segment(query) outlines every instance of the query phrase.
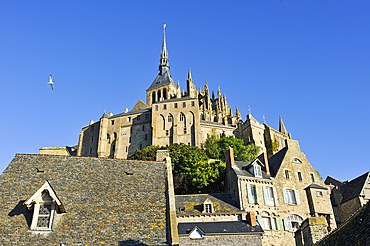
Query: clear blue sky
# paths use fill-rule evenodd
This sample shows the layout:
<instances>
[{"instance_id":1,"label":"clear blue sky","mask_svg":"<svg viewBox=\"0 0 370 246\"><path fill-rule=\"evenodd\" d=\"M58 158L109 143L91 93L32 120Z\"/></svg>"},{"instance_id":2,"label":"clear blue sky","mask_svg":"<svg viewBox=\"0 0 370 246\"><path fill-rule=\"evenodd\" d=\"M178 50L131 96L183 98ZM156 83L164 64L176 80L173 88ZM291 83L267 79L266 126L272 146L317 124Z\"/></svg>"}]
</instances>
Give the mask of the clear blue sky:
<instances>
[{"instance_id":1,"label":"clear blue sky","mask_svg":"<svg viewBox=\"0 0 370 246\"><path fill-rule=\"evenodd\" d=\"M68 146L76 145L82 127L89 124L90 120L98 121L104 112L122 113L126 108L131 109L139 99L146 101L146 90L157 75L162 39L162 25L167 23L166 34L172 76L184 89L188 71L190 67L196 88L207 80L210 88L216 92L219 85L235 113L235 105L240 109L244 121L250 105L253 116L262 123L265 115L267 125L277 129L280 114L287 129L300 144L308 159L324 178L329 175L342 180L352 179L370 170L368 158L370 134L369 128L370 88L370 1L126 1L10 1L0 0L0 100L2 108L0 126L0 173L4 170L16 153L37 153L41 147ZM51 73L55 83L53 92L47 82Z\"/></svg>"}]
</instances>

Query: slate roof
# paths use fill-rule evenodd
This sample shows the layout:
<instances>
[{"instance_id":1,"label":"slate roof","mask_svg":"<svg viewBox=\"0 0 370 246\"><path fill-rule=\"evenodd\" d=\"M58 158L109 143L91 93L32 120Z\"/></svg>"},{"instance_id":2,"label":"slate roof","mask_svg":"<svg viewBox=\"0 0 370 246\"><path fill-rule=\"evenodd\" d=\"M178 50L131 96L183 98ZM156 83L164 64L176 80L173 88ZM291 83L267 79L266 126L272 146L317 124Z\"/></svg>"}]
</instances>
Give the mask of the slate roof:
<instances>
[{"instance_id":1,"label":"slate roof","mask_svg":"<svg viewBox=\"0 0 370 246\"><path fill-rule=\"evenodd\" d=\"M0 245L28 245L49 245L60 244L71 245L76 242L82 242L82 245L98 245L102 243L110 245L164 245L167 240L167 229L166 206L167 202L166 173L166 167L164 162L111 159L106 158L27 155L15 155L15 157L0 177ZM29 226L32 213L25 208L23 204L29 198L47 181L49 182L67 212L61 215L61 219L53 223L53 231L45 237L30 234Z\"/></svg>"},{"instance_id":2,"label":"slate roof","mask_svg":"<svg viewBox=\"0 0 370 246\"><path fill-rule=\"evenodd\" d=\"M205 194L183 195L175 195L176 205L176 215L180 215L201 214L203 210L203 205L204 201L208 199L212 201L215 214L216 213L239 213L244 212L237 208L237 204L233 201L229 194L223 193L217 194Z\"/></svg>"},{"instance_id":3,"label":"slate roof","mask_svg":"<svg viewBox=\"0 0 370 246\"><path fill-rule=\"evenodd\" d=\"M171 83L176 87L176 85L173 80L171 75L170 74L168 69L162 69L162 72L159 73L151 85L147 90L148 90L161 86Z\"/></svg>"},{"instance_id":4,"label":"slate roof","mask_svg":"<svg viewBox=\"0 0 370 246\"><path fill-rule=\"evenodd\" d=\"M248 177L252 178L261 179L261 178L255 177L252 173L248 171L250 163L238 161L235 161L235 167L233 167L233 169L236 175L239 176ZM263 170L261 170L262 173L262 179L266 179L270 180L271 176L268 174Z\"/></svg>"},{"instance_id":5,"label":"slate roof","mask_svg":"<svg viewBox=\"0 0 370 246\"><path fill-rule=\"evenodd\" d=\"M196 226L200 229L207 235L226 235L249 234L263 234L262 228L257 224L256 226L252 226L246 221L220 221L218 222L202 222L180 223L178 225L178 230L179 236L187 236L192 230Z\"/></svg>"},{"instance_id":6,"label":"slate roof","mask_svg":"<svg viewBox=\"0 0 370 246\"><path fill-rule=\"evenodd\" d=\"M370 245L370 201L366 205L358 210L355 215L345 222L339 227L333 231L325 237L316 243L315 246L336 245L336 246L359 245Z\"/></svg>"},{"instance_id":7,"label":"slate roof","mask_svg":"<svg viewBox=\"0 0 370 246\"><path fill-rule=\"evenodd\" d=\"M305 188L303 189L313 188L318 189L322 189L327 190L327 188L319 185L317 184L312 183L312 184L309 185Z\"/></svg>"},{"instance_id":8,"label":"slate roof","mask_svg":"<svg viewBox=\"0 0 370 246\"><path fill-rule=\"evenodd\" d=\"M342 186L340 187L340 191L343 198L342 199L341 203L343 203L356 197L361 195L361 193L370 173L370 172L368 172L350 181L348 181L344 182Z\"/></svg>"},{"instance_id":9,"label":"slate roof","mask_svg":"<svg viewBox=\"0 0 370 246\"><path fill-rule=\"evenodd\" d=\"M153 110L150 108L145 109L133 110L126 113L122 113L115 115L114 115L108 118L115 118L119 117L126 116L134 114L138 114L143 113L150 112Z\"/></svg>"},{"instance_id":10,"label":"slate roof","mask_svg":"<svg viewBox=\"0 0 370 246\"><path fill-rule=\"evenodd\" d=\"M339 187L343 185L343 182L330 176L326 176L328 177L325 180L325 184L329 185L333 185Z\"/></svg>"},{"instance_id":11,"label":"slate roof","mask_svg":"<svg viewBox=\"0 0 370 246\"><path fill-rule=\"evenodd\" d=\"M275 177L281 165L283 160L284 160L285 155L287 152L288 148L286 147L282 149L268 159L270 171L271 176L274 177Z\"/></svg>"}]
</instances>

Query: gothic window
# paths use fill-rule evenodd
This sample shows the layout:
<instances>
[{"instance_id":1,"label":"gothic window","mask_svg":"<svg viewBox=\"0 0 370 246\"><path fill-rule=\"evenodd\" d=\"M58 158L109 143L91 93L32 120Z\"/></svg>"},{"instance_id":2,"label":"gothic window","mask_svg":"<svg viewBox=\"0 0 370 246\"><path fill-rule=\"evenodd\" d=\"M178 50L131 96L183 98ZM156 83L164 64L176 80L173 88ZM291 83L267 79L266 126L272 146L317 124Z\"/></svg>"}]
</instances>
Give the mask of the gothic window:
<instances>
[{"instance_id":1,"label":"gothic window","mask_svg":"<svg viewBox=\"0 0 370 246\"><path fill-rule=\"evenodd\" d=\"M157 101L159 102L161 98L161 93L160 89L157 93L157 96L158 100Z\"/></svg>"},{"instance_id":2,"label":"gothic window","mask_svg":"<svg viewBox=\"0 0 370 246\"><path fill-rule=\"evenodd\" d=\"M168 115L168 122L172 122L173 117L171 116L173 115Z\"/></svg>"},{"instance_id":3,"label":"gothic window","mask_svg":"<svg viewBox=\"0 0 370 246\"><path fill-rule=\"evenodd\" d=\"M185 116L182 112L180 115L180 121L185 121Z\"/></svg>"},{"instance_id":4,"label":"gothic window","mask_svg":"<svg viewBox=\"0 0 370 246\"><path fill-rule=\"evenodd\" d=\"M167 91L165 87L163 90L163 97L165 101L167 98Z\"/></svg>"},{"instance_id":5,"label":"gothic window","mask_svg":"<svg viewBox=\"0 0 370 246\"><path fill-rule=\"evenodd\" d=\"M154 91L152 94L152 103L155 103L155 100L156 96Z\"/></svg>"},{"instance_id":6,"label":"gothic window","mask_svg":"<svg viewBox=\"0 0 370 246\"><path fill-rule=\"evenodd\" d=\"M65 211L64 207L58 198L48 182L47 180L42 187L29 199L24 203L27 208L31 211L33 210L33 215L30 230L49 231L52 229L53 221L54 216L56 212L62 213L66 212Z\"/></svg>"}]
</instances>

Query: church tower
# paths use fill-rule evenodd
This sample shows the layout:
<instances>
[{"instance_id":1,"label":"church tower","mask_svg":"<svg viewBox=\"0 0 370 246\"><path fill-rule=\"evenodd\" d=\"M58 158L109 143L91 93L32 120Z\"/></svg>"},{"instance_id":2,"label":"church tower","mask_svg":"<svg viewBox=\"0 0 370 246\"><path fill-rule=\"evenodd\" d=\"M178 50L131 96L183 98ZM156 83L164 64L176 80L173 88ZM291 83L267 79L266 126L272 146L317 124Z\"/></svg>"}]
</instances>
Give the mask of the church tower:
<instances>
[{"instance_id":1,"label":"church tower","mask_svg":"<svg viewBox=\"0 0 370 246\"><path fill-rule=\"evenodd\" d=\"M161 53L159 69L159 73L156 78L148 89L146 90L147 94L147 105L151 106L153 103L158 102L169 99L176 95L177 89L172 77L169 72L170 69L168 57L168 52L166 46L165 30L166 24L163 24L163 38L162 49Z\"/></svg>"}]
</instances>

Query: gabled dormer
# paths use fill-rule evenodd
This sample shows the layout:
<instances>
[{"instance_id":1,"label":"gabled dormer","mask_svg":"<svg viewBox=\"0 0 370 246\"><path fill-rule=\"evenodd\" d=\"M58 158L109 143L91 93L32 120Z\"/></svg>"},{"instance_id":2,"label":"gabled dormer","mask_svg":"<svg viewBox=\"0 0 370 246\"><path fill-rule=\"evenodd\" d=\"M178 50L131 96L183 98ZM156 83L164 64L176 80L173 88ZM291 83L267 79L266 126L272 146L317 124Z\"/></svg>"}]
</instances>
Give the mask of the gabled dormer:
<instances>
[{"instance_id":1,"label":"gabled dormer","mask_svg":"<svg viewBox=\"0 0 370 246\"><path fill-rule=\"evenodd\" d=\"M53 220L55 213L66 213L63 205L57 196L55 192L48 181L46 181L37 192L33 194L24 204L28 210L33 212L32 222L30 228L31 230L40 231L52 231Z\"/></svg>"},{"instance_id":2,"label":"gabled dormer","mask_svg":"<svg viewBox=\"0 0 370 246\"><path fill-rule=\"evenodd\" d=\"M249 172L253 174L255 177L262 178L262 169L266 167L265 166L259 159L256 159L247 167Z\"/></svg>"},{"instance_id":3,"label":"gabled dormer","mask_svg":"<svg viewBox=\"0 0 370 246\"><path fill-rule=\"evenodd\" d=\"M192 239L203 239L205 235L205 232L197 226L195 226L189 233L189 238Z\"/></svg>"},{"instance_id":4,"label":"gabled dormer","mask_svg":"<svg viewBox=\"0 0 370 246\"><path fill-rule=\"evenodd\" d=\"M214 212L213 203L208 197L203 203L203 213L212 213Z\"/></svg>"}]
</instances>

